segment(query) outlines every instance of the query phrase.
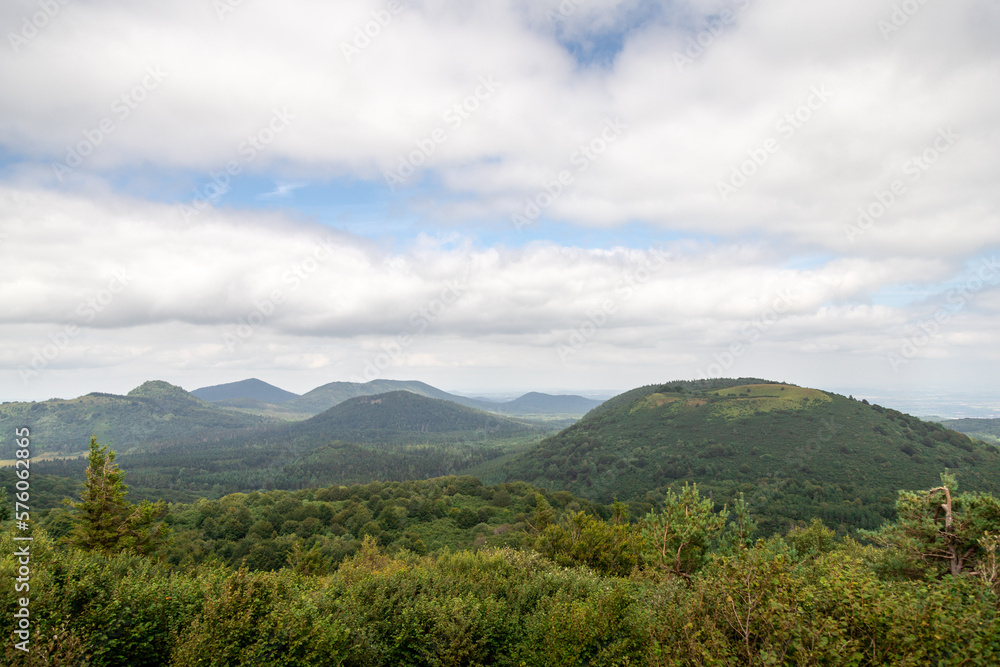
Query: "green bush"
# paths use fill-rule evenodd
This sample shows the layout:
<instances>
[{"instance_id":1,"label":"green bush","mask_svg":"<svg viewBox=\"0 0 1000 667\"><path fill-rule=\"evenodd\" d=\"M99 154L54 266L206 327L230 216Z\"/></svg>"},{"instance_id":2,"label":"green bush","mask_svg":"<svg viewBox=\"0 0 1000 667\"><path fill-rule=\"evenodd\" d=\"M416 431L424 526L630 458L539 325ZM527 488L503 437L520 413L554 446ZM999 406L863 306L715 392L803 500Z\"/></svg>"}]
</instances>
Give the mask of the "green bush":
<instances>
[{"instance_id":1,"label":"green bush","mask_svg":"<svg viewBox=\"0 0 1000 667\"><path fill-rule=\"evenodd\" d=\"M253 665L263 667L304 667L310 665L340 665L345 660L348 630L316 602L317 595L304 586L302 580L292 572L271 573L249 572L244 566L210 590L200 617L194 620L179 638L170 664L179 667L202 665L209 667L234 667L238 665Z\"/></svg>"}]
</instances>

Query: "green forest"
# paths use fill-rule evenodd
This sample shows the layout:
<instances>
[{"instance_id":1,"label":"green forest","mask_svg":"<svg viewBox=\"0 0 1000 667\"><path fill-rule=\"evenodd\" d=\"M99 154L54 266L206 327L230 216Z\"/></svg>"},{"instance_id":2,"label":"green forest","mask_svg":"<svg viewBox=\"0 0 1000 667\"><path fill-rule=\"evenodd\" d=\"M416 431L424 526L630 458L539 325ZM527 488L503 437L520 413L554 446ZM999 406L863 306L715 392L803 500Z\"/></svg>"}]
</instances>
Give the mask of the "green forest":
<instances>
[{"instance_id":1,"label":"green forest","mask_svg":"<svg viewBox=\"0 0 1000 667\"><path fill-rule=\"evenodd\" d=\"M214 407L166 383L146 383L118 411L107 407L123 398L85 397L66 409L47 401L39 410L64 435L92 429L85 458L30 461L30 567L22 562L26 531L13 514L14 490L29 482L26 468L0 468L0 569L10 585L0 592L1 613L15 622L0 655L2 665L303 665L674 665L1000 665L1000 451L989 442L852 397L752 377L649 385L618 395L564 429L403 391L349 398L307 420L220 426L219 415L247 416ZM101 426L126 435L141 412L157 415L157 436L119 448L100 439ZM16 633L21 622L29 622L30 652ZM184 421L199 425L182 437ZM50 411L69 410L63 423Z\"/></svg>"},{"instance_id":2,"label":"green forest","mask_svg":"<svg viewBox=\"0 0 1000 667\"><path fill-rule=\"evenodd\" d=\"M29 423L38 436L33 443L41 451L78 454L85 451L88 438L93 434L123 452L127 449L162 440L176 440L185 437L193 431L216 435L239 429L259 427L269 422L265 418L240 412L222 410L195 398L181 389L160 381L149 381L122 396L95 392L70 400L57 399L41 402L0 404L0 446L12 451L15 429Z\"/></svg>"},{"instance_id":3,"label":"green forest","mask_svg":"<svg viewBox=\"0 0 1000 667\"><path fill-rule=\"evenodd\" d=\"M602 505L562 491L550 492L523 482L487 485L470 476L236 494L192 503L132 502L114 453L92 439L85 481L67 508L50 510L32 533L30 586L31 652L19 651L13 631L3 649L4 665L924 665L995 665L1000 659L1000 504L992 494L962 491L955 477L945 473L934 488L897 493L894 519L856 537L839 535L817 518L772 535L762 531L744 497L722 507L688 483L665 492L657 503ZM18 576L16 529L8 519L0 541L0 569L8 583ZM3 617L12 618L20 602L10 586L0 594Z\"/></svg>"},{"instance_id":4,"label":"green forest","mask_svg":"<svg viewBox=\"0 0 1000 667\"><path fill-rule=\"evenodd\" d=\"M519 479L552 489L562 489L605 503L616 498L656 503L666 487L685 482L696 483L720 503L730 502L744 492L761 522L771 533L817 516L840 530L872 529L893 516L897 489L931 488L943 469L959 473L967 489L1000 493L1000 448L947 428L885 407L837 394L750 378L667 383L638 388L607 401L571 426L505 464L503 474L492 479Z\"/></svg>"}]
</instances>

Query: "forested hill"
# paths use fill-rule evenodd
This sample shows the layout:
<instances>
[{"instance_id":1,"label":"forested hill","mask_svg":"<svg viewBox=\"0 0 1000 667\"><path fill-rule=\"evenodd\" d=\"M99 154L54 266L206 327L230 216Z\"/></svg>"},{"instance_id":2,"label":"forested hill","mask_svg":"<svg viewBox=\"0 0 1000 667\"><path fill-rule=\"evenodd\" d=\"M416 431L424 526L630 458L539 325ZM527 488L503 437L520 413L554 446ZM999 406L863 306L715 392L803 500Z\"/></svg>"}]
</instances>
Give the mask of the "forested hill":
<instances>
[{"instance_id":1,"label":"forested hill","mask_svg":"<svg viewBox=\"0 0 1000 667\"><path fill-rule=\"evenodd\" d=\"M582 415L601 404L601 401L574 395L553 395L536 392L530 392L518 398L501 404L496 408L499 412L511 414L564 415Z\"/></svg>"},{"instance_id":2,"label":"forested hill","mask_svg":"<svg viewBox=\"0 0 1000 667\"><path fill-rule=\"evenodd\" d=\"M100 393L93 393L74 399L53 399L41 402L17 402L0 404L0 446L9 451L15 428L30 425L33 437L32 442L35 452L76 453L85 450L90 437L95 434L100 441L121 452L135 446L148 444L155 441L198 437L199 434L247 428L268 423L263 417L223 409L201 400L180 388L161 381L149 381L132 390L125 396Z\"/></svg>"},{"instance_id":3,"label":"forested hill","mask_svg":"<svg viewBox=\"0 0 1000 667\"><path fill-rule=\"evenodd\" d=\"M429 398L451 401L469 407L488 410L495 408L496 404L485 401L454 395L422 382L415 381L384 380L380 379L365 383L343 382L332 382L313 389L305 394L286 403L283 407L289 411L315 415L352 398L377 395L395 391L406 391Z\"/></svg>"},{"instance_id":4,"label":"forested hill","mask_svg":"<svg viewBox=\"0 0 1000 667\"><path fill-rule=\"evenodd\" d=\"M1000 444L1000 419L986 419L965 418L961 419L947 420L940 422L943 426L963 433L972 437L996 444Z\"/></svg>"},{"instance_id":5,"label":"forested hill","mask_svg":"<svg viewBox=\"0 0 1000 667\"><path fill-rule=\"evenodd\" d=\"M552 395L531 391L513 400L501 402L450 393L420 381L389 380L379 379L363 383L335 381L325 384L299 396L255 379L237 382L198 389L192 393L198 397L224 406L238 408L287 420L303 419L313 416L353 398L376 395L403 390L429 398L449 401L472 408L501 414L552 419L560 418L566 420L578 418L602 402L575 395Z\"/></svg>"},{"instance_id":6,"label":"forested hill","mask_svg":"<svg viewBox=\"0 0 1000 667\"><path fill-rule=\"evenodd\" d=\"M407 391L396 391L383 394L352 398L292 428L296 435L322 434L327 440L342 440L352 442L393 442L401 438L414 442L438 435L479 433L495 437L502 437L543 432L537 426L467 407L448 401L429 398Z\"/></svg>"},{"instance_id":7,"label":"forested hill","mask_svg":"<svg viewBox=\"0 0 1000 667\"><path fill-rule=\"evenodd\" d=\"M120 464L129 471L132 487L145 498L165 498L172 501L191 500L197 496L275 488L296 489L317 486L387 480L414 480L453 474L498 458L512 449L523 450L555 430L404 391L375 396L353 398L308 420L224 433L212 438L183 438L119 455ZM37 475L81 475L83 460L74 465L67 463L38 463Z\"/></svg>"},{"instance_id":8,"label":"forested hill","mask_svg":"<svg viewBox=\"0 0 1000 667\"><path fill-rule=\"evenodd\" d=\"M200 388L192 391L191 394L205 401L214 402L249 400L275 404L282 404L300 396L255 378L246 380Z\"/></svg>"},{"instance_id":9,"label":"forested hill","mask_svg":"<svg viewBox=\"0 0 1000 667\"><path fill-rule=\"evenodd\" d=\"M740 378L716 378L701 380L678 380L665 385L656 384L639 387L622 393L604 402L585 415L587 417L591 417L608 410L613 410L624 405L630 405L637 399L659 391L672 391L676 393L694 393L719 390L737 386L760 384L767 384L771 382L764 379L748 377Z\"/></svg>"},{"instance_id":10,"label":"forested hill","mask_svg":"<svg viewBox=\"0 0 1000 667\"><path fill-rule=\"evenodd\" d=\"M563 489L601 502L640 498L671 483L694 482L726 499L742 489L776 519L817 514L832 522L863 526L891 515L895 490L933 487L943 469L955 470L965 490L1000 491L1000 451L957 432L890 409L819 390L749 379L676 382L639 388L609 400L580 421L506 464L506 477L553 489Z\"/></svg>"},{"instance_id":11,"label":"forested hill","mask_svg":"<svg viewBox=\"0 0 1000 667\"><path fill-rule=\"evenodd\" d=\"M297 489L310 486L389 480L412 480L453 474L536 444L541 438L553 433L555 429L401 391L371 397L359 397L345 402L313 418L301 422L272 424L257 428L224 430L202 435L181 433L174 438L119 452L119 463L129 471L131 487L145 499L192 500L198 496L276 488ZM80 459L70 462L34 462L32 482L41 484L46 476L80 478L86 461ZM13 471L0 471L0 481L12 480ZM53 479L44 481L54 489L63 488ZM80 441L89 442L89 434Z\"/></svg>"}]
</instances>

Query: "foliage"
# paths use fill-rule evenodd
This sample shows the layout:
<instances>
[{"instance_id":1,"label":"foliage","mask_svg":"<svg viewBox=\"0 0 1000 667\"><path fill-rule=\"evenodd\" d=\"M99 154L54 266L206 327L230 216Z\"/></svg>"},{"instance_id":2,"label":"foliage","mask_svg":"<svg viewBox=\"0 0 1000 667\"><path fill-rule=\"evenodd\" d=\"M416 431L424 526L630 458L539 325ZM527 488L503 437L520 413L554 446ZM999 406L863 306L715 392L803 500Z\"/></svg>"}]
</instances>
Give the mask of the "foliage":
<instances>
[{"instance_id":1,"label":"foliage","mask_svg":"<svg viewBox=\"0 0 1000 667\"><path fill-rule=\"evenodd\" d=\"M293 573L251 573L245 568L241 568L224 580L219 587L206 591L206 600L201 613L179 637L170 664L179 667L202 665L209 667L227 667L231 665L251 665L262 667L286 667L314 665L340 665L344 663L349 632L342 622L329 618L327 610L317 602L315 594Z\"/></svg>"},{"instance_id":2,"label":"foliage","mask_svg":"<svg viewBox=\"0 0 1000 667\"><path fill-rule=\"evenodd\" d=\"M830 552L835 546L835 535L834 531L825 526L820 519L814 518L808 527L793 527L785 537L786 541L792 546L799 557L813 557Z\"/></svg>"},{"instance_id":3,"label":"foliage","mask_svg":"<svg viewBox=\"0 0 1000 667\"><path fill-rule=\"evenodd\" d=\"M89 462L80 502L67 502L76 512L75 524L69 539L70 543L84 549L113 553L126 550L138 553L150 553L164 536L163 526L156 521L167 509L162 500L154 505L145 500L136 507L126 500L127 488L124 482L124 474L115 463L115 452L99 444L95 437L91 437L89 448Z\"/></svg>"},{"instance_id":4,"label":"foliage","mask_svg":"<svg viewBox=\"0 0 1000 667\"><path fill-rule=\"evenodd\" d=\"M940 422L942 426L965 434L971 437L979 439L996 445L1000 445L1000 419L986 419L964 418L962 419L944 420Z\"/></svg>"},{"instance_id":5,"label":"foliage","mask_svg":"<svg viewBox=\"0 0 1000 667\"><path fill-rule=\"evenodd\" d=\"M607 401L571 427L542 441L540 445L505 461L505 480L522 480L551 489L561 489L603 503L620 498L633 505L661 503L669 490L677 492L684 483L697 483L702 492L715 500L717 509L734 502L742 491L760 526L760 536L781 532L818 516L840 534L876 527L895 516L894 499L897 490L933 487L942 468L955 472L968 490L1000 493L1000 450L930 422L836 394L755 379L720 380L671 383L638 388Z\"/></svg>"},{"instance_id":6,"label":"foliage","mask_svg":"<svg viewBox=\"0 0 1000 667\"><path fill-rule=\"evenodd\" d=\"M428 482L337 487L304 492L278 492L210 501L182 509L183 521L216 519L214 531L240 530L258 506L286 513L321 512L326 503L356 502L365 506L375 524L399 500L490 496L497 506L516 508L538 552L502 546L471 550L435 549L422 556L406 549L386 550L375 535L366 533L358 550L324 573L306 539L292 540L286 567L270 573L207 563L180 569L141 555L95 553L61 545L37 528L32 546L31 610L35 629L32 655L19 655L8 641L1 659L5 665L179 666L196 665L457 665L536 666L839 665L996 665L1000 659L1000 600L984 569L909 580L884 569L885 558L906 554L898 545L864 546L852 540L839 540L819 520L793 529L784 536L750 542L746 536L752 520L741 506L718 513L690 486L653 513L653 525L707 546L691 555L683 578L639 566L643 544L636 541L647 521L630 523L624 505L605 508L605 520L574 506L576 499L523 486L486 487L473 478L452 477ZM14 530L0 534L0 579L15 579ZM953 496L953 527L974 513L964 494ZM17 604L12 586L0 589L0 613L9 619ZM920 493L926 513L945 497L939 489ZM995 533L983 534L982 565L995 553ZM248 530L264 534L268 527L254 522Z\"/></svg>"},{"instance_id":7,"label":"foliage","mask_svg":"<svg viewBox=\"0 0 1000 667\"><path fill-rule=\"evenodd\" d=\"M434 556L386 555L370 537L362 550L326 577L304 577L289 570L273 573L203 568L187 573L173 572L144 558L64 550L42 537L39 541L39 591L31 603L40 628L56 628L73 657L56 664L151 665L608 665L994 665L1000 657L1000 617L997 597L971 576L912 582L883 580L872 567L872 548L849 543L803 560L780 537L710 559L687 580L605 576L587 568L564 568L534 553L506 548L442 553ZM1 590L0 613L12 614L13 593ZM13 558L0 559L0 573L8 577L15 568ZM8 555L12 545L9 534L0 543ZM9 652L4 664L24 664Z\"/></svg>"},{"instance_id":8,"label":"foliage","mask_svg":"<svg viewBox=\"0 0 1000 667\"><path fill-rule=\"evenodd\" d=\"M0 404L0 448L11 444L15 426L31 424L33 451L40 452L79 453L82 445L92 434L120 451L154 442L199 438L235 429L250 429L264 425L268 421L259 417L224 409L199 400L182 389L163 382L147 382L125 396L100 393L93 393L71 400L53 399L42 402L12 402Z\"/></svg>"},{"instance_id":9,"label":"foliage","mask_svg":"<svg viewBox=\"0 0 1000 667\"><path fill-rule=\"evenodd\" d=\"M640 564L641 543L638 532L625 522L625 517L619 510L612 521L607 522L581 511L571 511L558 523L549 523L541 532L534 544L534 548L552 561L564 566L584 565L602 574L610 576L629 576Z\"/></svg>"},{"instance_id":10,"label":"foliage","mask_svg":"<svg viewBox=\"0 0 1000 667\"><path fill-rule=\"evenodd\" d=\"M679 576L689 576L700 568L708 558L709 550L718 539L726 524L727 512L715 513L711 499L701 499L696 486L685 485L680 494L668 492L661 511L648 513L643 520L641 530L644 562L650 566L668 571Z\"/></svg>"},{"instance_id":11,"label":"foliage","mask_svg":"<svg viewBox=\"0 0 1000 667\"><path fill-rule=\"evenodd\" d=\"M982 568L990 569L991 548L1000 529L1000 502L992 495L969 493L956 494L957 483L953 475L942 474L941 486L922 492L900 491L897 503L898 520L869 535L874 540L893 549L901 555L904 570L911 575L940 576L946 572L955 576Z\"/></svg>"},{"instance_id":12,"label":"foliage","mask_svg":"<svg viewBox=\"0 0 1000 667\"><path fill-rule=\"evenodd\" d=\"M757 543L754 547L714 560L692 579L688 587L642 590L650 633L650 665L853 665L993 665L1000 657L1000 643L997 599L970 580L949 578L932 582L898 582L881 580L866 562L873 556L869 550L851 544L802 562L781 539Z\"/></svg>"},{"instance_id":13,"label":"foliage","mask_svg":"<svg viewBox=\"0 0 1000 667\"><path fill-rule=\"evenodd\" d=\"M150 558L123 553L111 555L62 546L36 528L31 545L30 607L33 626L39 634L34 633L31 647L56 665L90 664L141 667L166 664L178 632L195 618L204 604L203 578L223 578L228 573L208 570L200 577L180 574ZM6 581L13 581L18 562L14 555L16 543L12 532L6 532L0 536L0 576ZM0 610L6 618L12 618L17 593L9 585L0 597ZM4 660L5 665L30 664Z\"/></svg>"},{"instance_id":14,"label":"foliage","mask_svg":"<svg viewBox=\"0 0 1000 667\"><path fill-rule=\"evenodd\" d=\"M276 570L288 565L303 574L324 574L357 552L366 536L375 539L389 554L407 550L420 555L445 549L479 549L491 546L525 546L531 543L542 515L546 524L555 520L558 512L583 512L596 516L611 516L611 510L564 493L551 494L522 483L485 486L476 478L450 476L423 481L383 482L297 491L276 491L229 495L219 499L172 505L166 519L173 531L173 542L164 552L169 563L189 566L214 560L236 568L244 561L250 570Z\"/></svg>"}]
</instances>

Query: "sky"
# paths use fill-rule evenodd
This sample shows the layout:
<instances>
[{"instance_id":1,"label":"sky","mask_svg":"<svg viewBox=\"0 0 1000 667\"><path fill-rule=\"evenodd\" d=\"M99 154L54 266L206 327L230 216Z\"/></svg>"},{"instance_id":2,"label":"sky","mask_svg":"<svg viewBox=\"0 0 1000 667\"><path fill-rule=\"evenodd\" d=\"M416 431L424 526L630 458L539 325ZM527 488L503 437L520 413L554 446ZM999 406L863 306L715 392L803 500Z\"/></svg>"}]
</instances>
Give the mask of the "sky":
<instances>
[{"instance_id":1,"label":"sky","mask_svg":"<svg viewBox=\"0 0 1000 667\"><path fill-rule=\"evenodd\" d=\"M189 389L255 377L299 393L328 382L415 378L454 392L613 391L675 379L752 376L863 395L980 395L1000 413L998 330L1000 326L1000 2L985 0L662 0L381 0L331 3L314 0L177 0L167 3L96 0L7 0L0 13L0 401L70 398L92 391L120 393L155 378Z\"/></svg>"}]
</instances>

